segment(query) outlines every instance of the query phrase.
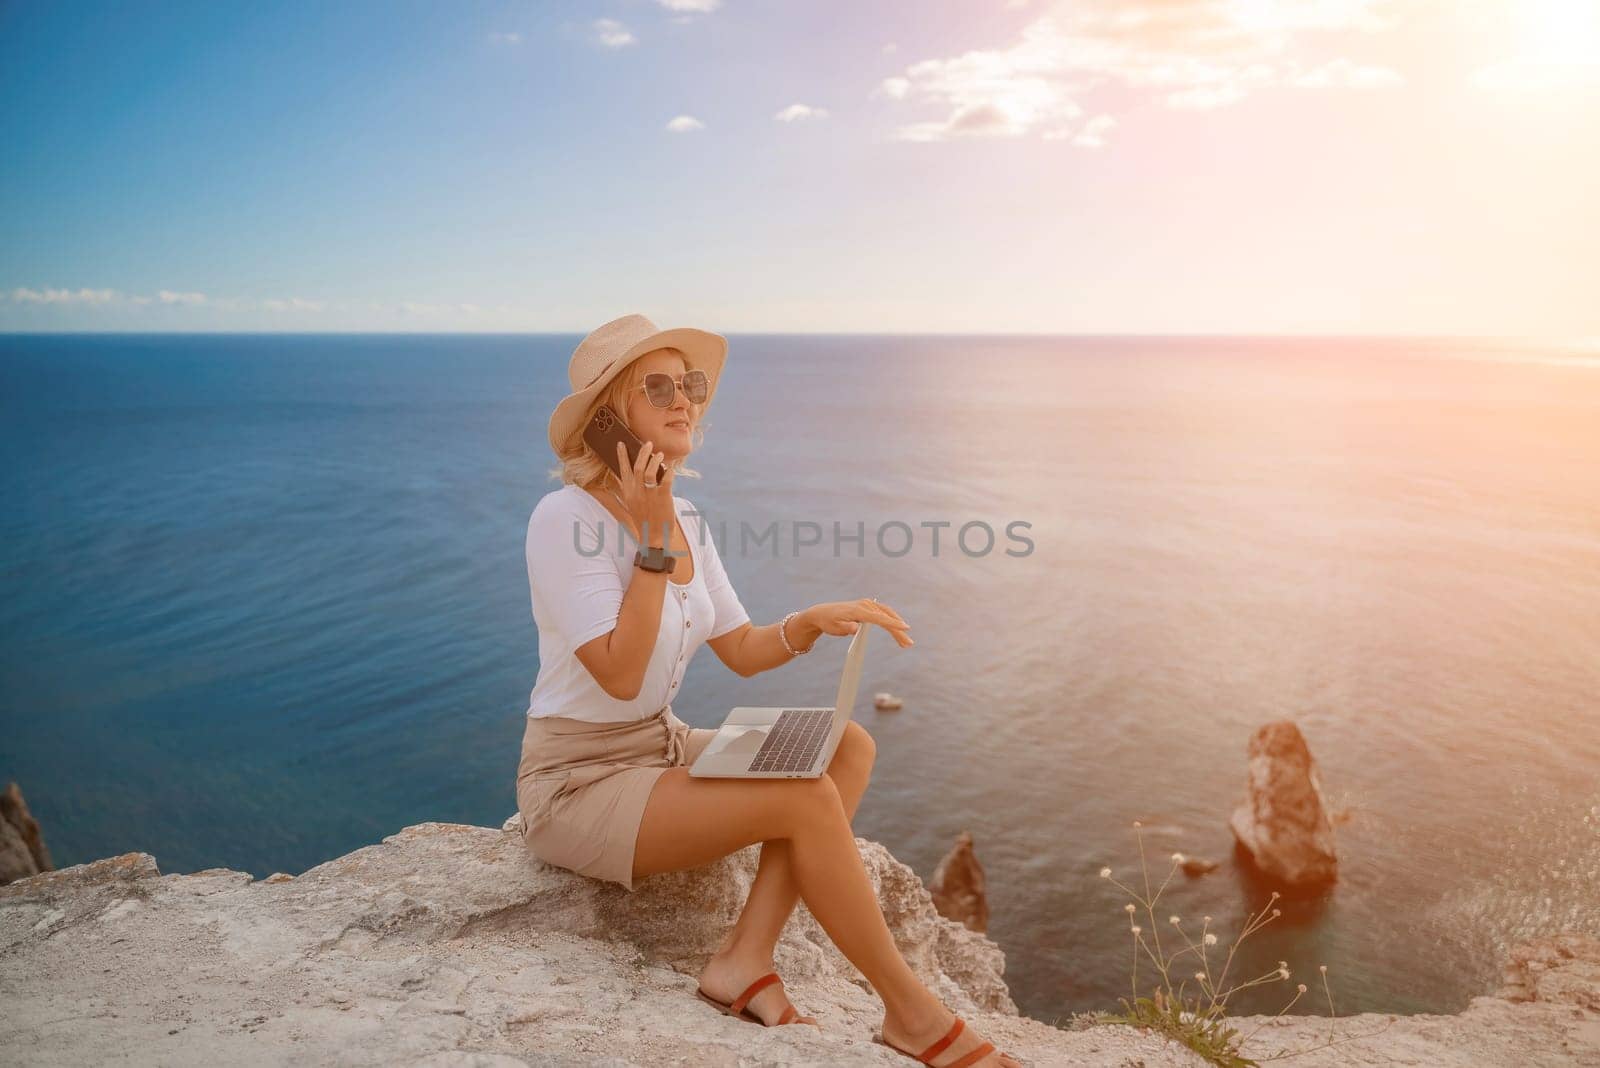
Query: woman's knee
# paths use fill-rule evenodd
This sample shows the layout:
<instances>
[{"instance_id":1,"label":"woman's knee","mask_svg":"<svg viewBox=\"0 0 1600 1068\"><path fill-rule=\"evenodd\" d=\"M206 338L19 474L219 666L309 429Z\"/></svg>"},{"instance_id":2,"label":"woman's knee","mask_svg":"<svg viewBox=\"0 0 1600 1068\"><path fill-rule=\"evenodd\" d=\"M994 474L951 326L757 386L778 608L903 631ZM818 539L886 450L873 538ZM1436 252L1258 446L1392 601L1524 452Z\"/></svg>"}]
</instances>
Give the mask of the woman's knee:
<instances>
[{"instance_id":1,"label":"woman's knee","mask_svg":"<svg viewBox=\"0 0 1600 1068\"><path fill-rule=\"evenodd\" d=\"M870 767L875 761L876 747L875 738L858 722L852 719L847 724L836 753L836 758L842 755L846 760Z\"/></svg>"},{"instance_id":2,"label":"woman's knee","mask_svg":"<svg viewBox=\"0 0 1600 1068\"><path fill-rule=\"evenodd\" d=\"M789 780L783 811L793 818L791 832L825 825L830 821L842 819L848 824L843 799L832 777L823 773L815 778Z\"/></svg>"}]
</instances>

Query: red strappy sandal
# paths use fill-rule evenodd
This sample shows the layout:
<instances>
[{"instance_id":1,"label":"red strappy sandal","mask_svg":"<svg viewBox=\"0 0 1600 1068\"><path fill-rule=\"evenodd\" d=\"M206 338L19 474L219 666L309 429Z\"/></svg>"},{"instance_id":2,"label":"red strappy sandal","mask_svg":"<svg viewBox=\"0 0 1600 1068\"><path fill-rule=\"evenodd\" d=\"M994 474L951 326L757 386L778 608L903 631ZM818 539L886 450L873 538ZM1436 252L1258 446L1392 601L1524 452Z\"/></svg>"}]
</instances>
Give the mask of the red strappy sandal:
<instances>
[{"instance_id":1,"label":"red strappy sandal","mask_svg":"<svg viewBox=\"0 0 1600 1068\"><path fill-rule=\"evenodd\" d=\"M818 1023L815 1018L800 1014L792 1004L787 1005L777 1024L769 1025L757 1015L746 1008L749 1001L764 988L773 983L783 983L777 972L769 972L754 981L730 1003L724 1003L711 996L697 985L696 995L726 1014L741 1020L765 1026L777 1026L800 1022Z\"/></svg>"},{"instance_id":2,"label":"red strappy sandal","mask_svg":"<svg viewBox=\"0 0 1600 1068\"><path fill-rule=\"evenodd\" d=\"M873 1041L885 1045L894 1050L923 1064L933 1065L932 1058L953 1043L965 1027L964 1021L957 1015L951 1027L942 1038L932 1044L919 1054L915 1054L887 1041L880 1032L872 1036ZM938 1068L967 1068L997 1049L992 1042L985 1041L980 1045L951 1064L938 1066Z\"/></svg>"}]
</instances>

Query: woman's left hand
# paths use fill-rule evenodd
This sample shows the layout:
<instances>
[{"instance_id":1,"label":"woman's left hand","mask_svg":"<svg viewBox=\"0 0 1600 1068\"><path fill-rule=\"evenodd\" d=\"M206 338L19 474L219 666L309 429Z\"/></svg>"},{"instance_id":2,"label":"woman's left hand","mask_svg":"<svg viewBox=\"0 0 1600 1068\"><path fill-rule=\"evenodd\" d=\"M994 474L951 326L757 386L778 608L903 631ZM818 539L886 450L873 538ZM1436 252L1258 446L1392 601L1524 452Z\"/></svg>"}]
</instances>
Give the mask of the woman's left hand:
<instances>
[{"instance_id":1,"label":"woman's left hand","mask_svg":"<svg viewBox=\"0 0 1600 1068\"><path fill-rule=\"evenodd\" d=\"M847 601L820 603L805 609L800 617L823 633L842 636L855 634L861 623L875 623L887 629L903 649L915 644L909 633L909 625L895 610L873 598Z\"/></svg>"}]
</instances>

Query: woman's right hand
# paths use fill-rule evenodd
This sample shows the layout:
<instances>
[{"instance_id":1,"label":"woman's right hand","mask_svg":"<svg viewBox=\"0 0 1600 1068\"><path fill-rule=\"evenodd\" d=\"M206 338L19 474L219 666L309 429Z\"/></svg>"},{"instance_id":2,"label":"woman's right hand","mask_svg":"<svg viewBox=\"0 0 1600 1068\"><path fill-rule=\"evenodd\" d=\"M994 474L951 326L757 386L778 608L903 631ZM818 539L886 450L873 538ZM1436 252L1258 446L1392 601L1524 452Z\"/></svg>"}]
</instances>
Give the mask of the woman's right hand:
<instances>
[{"instance_id":1,"label":"woman's right hand","mask_svg":"<svg viewBox=\"0 0 1600 1068\"><path fill-rule=\"evenodd\" d=\"M675 516L675 509L672 492L673 470L666 462L665 454L654 450L652 441L644 442L637 459L631 466L628 462L625 443L619 441L617 445L621 487L619 493L628 512L641 526L641 545L666 547L670 545ZM645 485L646 469L660 472L660 481L653 488Z\"/></svg>"},{"instance_id":2,"label":"woman's right hand","mask_svg":"<svg viewBox=\"0 0 1600 1068\"><path fill-rule=\"evenodd\" d=\"M887 630L902 648L910 647L915 642L910 636L909 625L898 612L874 597L849 601L829 602L812 605L801 613L802 621L829 635L854 635L859 629L861 623L875 623Z\"/></svg>"}]
</instances>

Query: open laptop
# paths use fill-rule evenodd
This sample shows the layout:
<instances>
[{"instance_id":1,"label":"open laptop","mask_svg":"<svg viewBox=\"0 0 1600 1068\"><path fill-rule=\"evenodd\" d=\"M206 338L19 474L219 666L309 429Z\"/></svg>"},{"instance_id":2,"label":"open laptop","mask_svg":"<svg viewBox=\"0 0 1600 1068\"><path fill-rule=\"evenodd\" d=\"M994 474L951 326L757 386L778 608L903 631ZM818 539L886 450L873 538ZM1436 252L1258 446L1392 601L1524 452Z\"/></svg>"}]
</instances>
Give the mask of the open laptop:
<instances>
[{"instance_id":1,"label":"open laptop","mask_svg":"<svg viewBox=\"0 0 1600 1068\"><path fill-rule=\"evenodd\" d=\"M860 622L847 650L835 706L828 708L735 707L688 772L693 777L783 778L815 778L824 773L850 720L861 675L867 631L876 624Z\"/></svg>"}]
</instances>

